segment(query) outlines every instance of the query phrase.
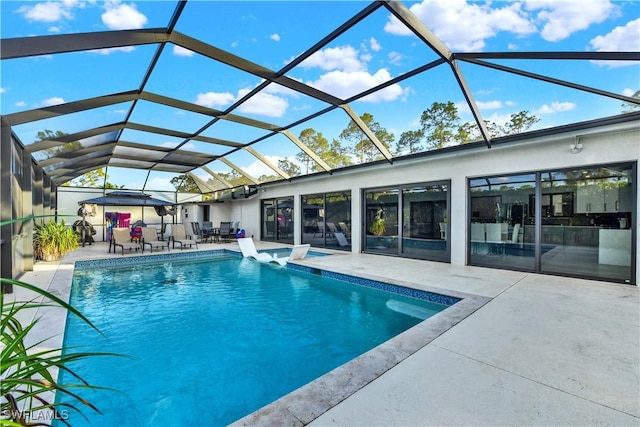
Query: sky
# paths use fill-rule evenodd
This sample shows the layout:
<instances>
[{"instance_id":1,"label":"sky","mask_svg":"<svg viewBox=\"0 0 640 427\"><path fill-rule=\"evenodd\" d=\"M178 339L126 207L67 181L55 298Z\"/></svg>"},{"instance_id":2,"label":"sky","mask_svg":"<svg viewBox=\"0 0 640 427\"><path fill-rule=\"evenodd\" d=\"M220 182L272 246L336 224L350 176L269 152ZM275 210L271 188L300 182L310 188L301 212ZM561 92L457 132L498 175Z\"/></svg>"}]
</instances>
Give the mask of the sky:
<instances>
[{"instance_id":1,"label":"sky","mask_svg":"<svg viewBox=\"0 0 640 427\"><path fill-rule=\"evenodd\" d=\"M459 0L428 0L404 3L453 52L602 51L640 51L640 1L578 0L473 1ZM369 2L349 1L212 1L189 1L175 30L274 71L282 68L365 7ZM155 46L138 46L1 61L0 91L2 115L138 88L155 50ZM380 9L287 73L288 76L342 99L347 98L437 59L436 54L425 46L384 8ZM460 67L484 118L502 124L513 114L525 110L541 119L536 127L543 128L618 114L623 110L620 101L462 63ZM175 1L1 1L0 6L2 38L161 27L168 25L176 5ZM177 45L168 44L144 90L217 109L224 110L261 83L259 78L210 60ZM397 139L403 131L420 129L420 114L435 102L455 102L462 121L473 120L455 79L446 67L440 66L350 104L357 114L369 113ZM640 67L638 63L518 60L497 63L629 96L640 90ZM329 105L272 84L233 113L277 125L287 125L324 109ZM128 103L18 126L14 130L27 146L43 128L71 133L82 129L118 122L125 117ZM136 122L190 132L210 121L210 117L140 101L131 119ZM148 177L142 173L113 169L109 180L129 188L140 188L144 183L157 189L173 189L169 181L174 174L155 173ZM294 135L311 126L332 141L350 122L344 112L335 111L291 129ZM266 132L226 122L204 131L206 136L244 143L260 138ZM257 142L253 147L273 162L285 158L294 160L299 150L283 136ZM247 152L232 153L228 159L256 177L273 172ZM183 141L126 129L121 139L171 147ZM214 155L226 153L226 148L191 141L183 149ZM226 172L229 168L217 160L209 165L213 171Z\"/></svg>"}]
</instances>

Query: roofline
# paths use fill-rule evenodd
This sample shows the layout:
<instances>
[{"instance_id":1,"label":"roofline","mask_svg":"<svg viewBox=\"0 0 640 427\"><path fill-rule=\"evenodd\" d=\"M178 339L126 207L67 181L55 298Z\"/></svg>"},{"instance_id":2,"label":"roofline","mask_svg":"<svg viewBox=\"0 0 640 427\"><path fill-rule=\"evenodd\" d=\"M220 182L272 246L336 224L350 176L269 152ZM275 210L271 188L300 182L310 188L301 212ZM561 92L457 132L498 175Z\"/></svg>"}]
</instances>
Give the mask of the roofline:
<instances>
[{"instance_id":1,"label":"roofline","mask_svg":"<svg viewBox=\"0 0 640 427\"><path fill-rule=\"evenodd\" d=\"M637 126L640 127L640 111L625 113L613 116L568 124L511 135L503 136L492 139L492 147L508 145L514 143L567 133L630 122L637 121ZM394 157L393 166L401 162L445 155L460 152L464 152L481 148L490 149L482 139L474 142L402 156ZM316 178L323 175L329 175L374 167L378 165L389 165L388 161L385 159L363 164L353 165L331 170L330 172L319 171L311 174L295 176L288 181L281 180L264 183L259 185L259 188L281 185L298 180Z\"/></svg>"}]
</instances>

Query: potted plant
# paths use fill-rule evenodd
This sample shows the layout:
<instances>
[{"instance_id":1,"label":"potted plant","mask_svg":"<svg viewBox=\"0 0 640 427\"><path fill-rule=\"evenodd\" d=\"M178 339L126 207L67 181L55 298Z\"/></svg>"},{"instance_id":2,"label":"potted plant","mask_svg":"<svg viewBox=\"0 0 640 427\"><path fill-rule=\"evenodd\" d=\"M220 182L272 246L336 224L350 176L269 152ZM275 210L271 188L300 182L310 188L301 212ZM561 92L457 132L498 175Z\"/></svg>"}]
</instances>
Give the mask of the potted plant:
<instances>
[{"instance_id":1,"label":"potted plant","mask_svg":"<svg viewBox=\"0 0 640 427\"><path fill-rule=\"evenodd\" d=\"M72 229L66 226L64 220L59 223L53 221L43 224L36 225L33 239L34 255L37 259L47 261L52 261L60 259L65 254L74 250L78 247L78 237Z\"/></svg>"},{"instance_id":2,"label":"potted plant","mask_svg":"<svg viewBox=\"0 0 640 427\"><path fill-rule=\"evenodd\" d=\"M86 418L80 405L75 406L57 402L52 397L54 393L71 395L77 398L81 404L97 412L101 413L93 404L78 395L78 391L84 389L101 389L91 385L69 367L72 362L89 357L100 356L116 356L116 354L92 352L74 352L69 349L42 347L44 340L34 339L33 334L40 317L39 309L45 307L58 306L77 316L92 328L101 333L87 318L76 309L55 295L32 284L8 278L2 277L0 281L3 290L8 288L10 294L16 286L34 294L34 298L22 302L0 290L0 304L1 308L0 325L0 342L2 346L2 362L0 366L0 395L4 398L0 403L0 425L14 426L49 425L42 420L60 420L61 424L68 425L67 416L73 411ZM62 370L69 372L76 381L66 384L58 382L56 373ZM36 217L19 219L0 222L0 226L31 219ZM74 237L77 247L77 238L74 233Z\"/></svg>"},{"instance_id":3,"label":"potted plant","mask_svg":"<svg viewBox=\"0 0 640 427\"><path fill-rule=\"evenodd\" d=\"M385 220L382 218L378 216L377 215L371 224L370 223L369 230L373 235L378 236L382 236L386 230L385 227Z\"/></svg>"}]
</instances>

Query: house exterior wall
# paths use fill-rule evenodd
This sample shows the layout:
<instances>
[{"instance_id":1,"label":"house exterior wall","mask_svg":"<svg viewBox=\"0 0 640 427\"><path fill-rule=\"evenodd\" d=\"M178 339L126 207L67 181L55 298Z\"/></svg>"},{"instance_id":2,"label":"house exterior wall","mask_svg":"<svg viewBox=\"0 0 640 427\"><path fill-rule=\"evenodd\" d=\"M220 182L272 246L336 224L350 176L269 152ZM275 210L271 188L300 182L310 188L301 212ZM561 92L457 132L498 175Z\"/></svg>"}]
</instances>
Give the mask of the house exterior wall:
<instances>
[{"instance_id":1,"label":"house exterior wall","mask_svg":"<svg viewBox=\"0 0 640 427\"><path fill-rule=\"evenodd\" d=\"M640 158L640 122L627 123L544 136L522 142L501 144L489 149L485 146L409 160L396 161L394 165L384 164L326 175L297 179L292 182L268 184L259 191L259 200L251 201L253 211L260 216L260 200L294 196L296 229L294 237L296 243L300 243L300 195L350 190L352 194L352 252L360 252L362 248L363 227L362 222L362 193L364 189L391 185L451 180L451 213L449 218L451 230L451 264L467 265L467 206L468 200L467 179L491 175L501 175L555 169L562 169L620 162L637 162ZM569 148L578 136L584 148L579 154L573 154ZM638 230L640 206L636 206L633 229ZM640 277L640 268L636 264L636 277ZM637 248L639 240L637 231L634 236ZM640 199L636 193L636 201Z\"/></svg>"},{"instance_id":2,"label":"house exterior wall","mask_svg":"<svg viewBox=\"0 0 640 427\"><path fill-rule=\"evenodd\" d=\"M640 159L640 121L635 120L586 128L568 127L566 131L545 134L522 141L496 144L490 149L480 143L461 150L442 151L412 158L398 159L393 164L383 163L326 174L295 178L290 182L271 183L261 186L257 195L248 199L238 199L211 204L211 219L216 227L222 221L239 221L248 236L260 239L261 200L294 197L295 220L294 243L300 243L301 195L350 190L352 197L351 213L352 223L352 252L362 252L363 227L362 223L363 193L365 189L394 185L447 181L451 182L450 225L451 264L467 265L468 179L477 177L516 174L546 170L588 167L612 163L631 162L637 164ZM3 200L9 201L3 207L3 219L30 215L36 213L66 215L74 221L77 217L78 201L101 195L101 191L63 187L52 192L49 178L27 168L25 173L35 176L35 184L25 191L35 191L34 196L25 198L19 186L24 182L11 175L11 164L5 156L13 147L3 138L2 178L6 184L0 191ZM176 217L166 216L164 223L202 221L200 195L171 193L179 205L188 209L178 210ZM150 224L160 223L160 219L151 208L105 207L98 208L98 218L92 221L98 231L97 240L104 239L104 211L124 211L132 213L131 222L141 219ZM7 243L14 245L18 240L5 239L1 265L7 276L15 276L29 267L30 263L24 263L26 242L20 242L20 249L8 256ZM635 185L635 210L631 226L636 249L640 245L638 214L640 209L637 181ZM568 147L578 138L584 149L575 155ZM12 139L7 127L3 127L3 136ZM636 262L635 278L640 277L640 265ZM147 192L157 198L159 193Z\"/></svg>"}]
</instances>

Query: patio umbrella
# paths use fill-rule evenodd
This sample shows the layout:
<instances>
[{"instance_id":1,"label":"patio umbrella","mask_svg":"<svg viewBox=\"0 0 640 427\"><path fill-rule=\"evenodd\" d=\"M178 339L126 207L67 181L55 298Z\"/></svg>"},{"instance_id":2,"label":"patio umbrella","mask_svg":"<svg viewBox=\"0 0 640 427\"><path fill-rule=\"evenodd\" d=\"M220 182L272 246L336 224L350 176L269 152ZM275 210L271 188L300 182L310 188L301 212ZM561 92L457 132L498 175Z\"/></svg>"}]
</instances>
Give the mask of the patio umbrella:
<instances>
[{"instance_id":1,"label":"patio umbrella","mask_svg":"<svg viewBox=\"0 0 640 427\"><path fill-rule=\"evenodd\" d=\"M94 204L104 206L141 206L145 207L166 206L172 206L176 203L153 198L149 195L143 193L123 192L112 192L102 196L77 202L79 205Z\"/></svg>"},{"instance_id":2,"label":"patio umbrella","mask_svg":"<svg viewBox=\"0 0 640 427\"><path fill-rule=\"evenodd\" d=\"M164 230L164 223L163 219L164 215L169 214L173 215L176 210L169 208L176 203L154 198L147 194L142 193L119 191L108 193L104 196L89 199L77 202L80 206L93 204L103 206L131 206L154 207L157 213L161 218L161 229ZM82 211L84 220L85 213L84 208Z\"/></svg>"}]
</instances>

